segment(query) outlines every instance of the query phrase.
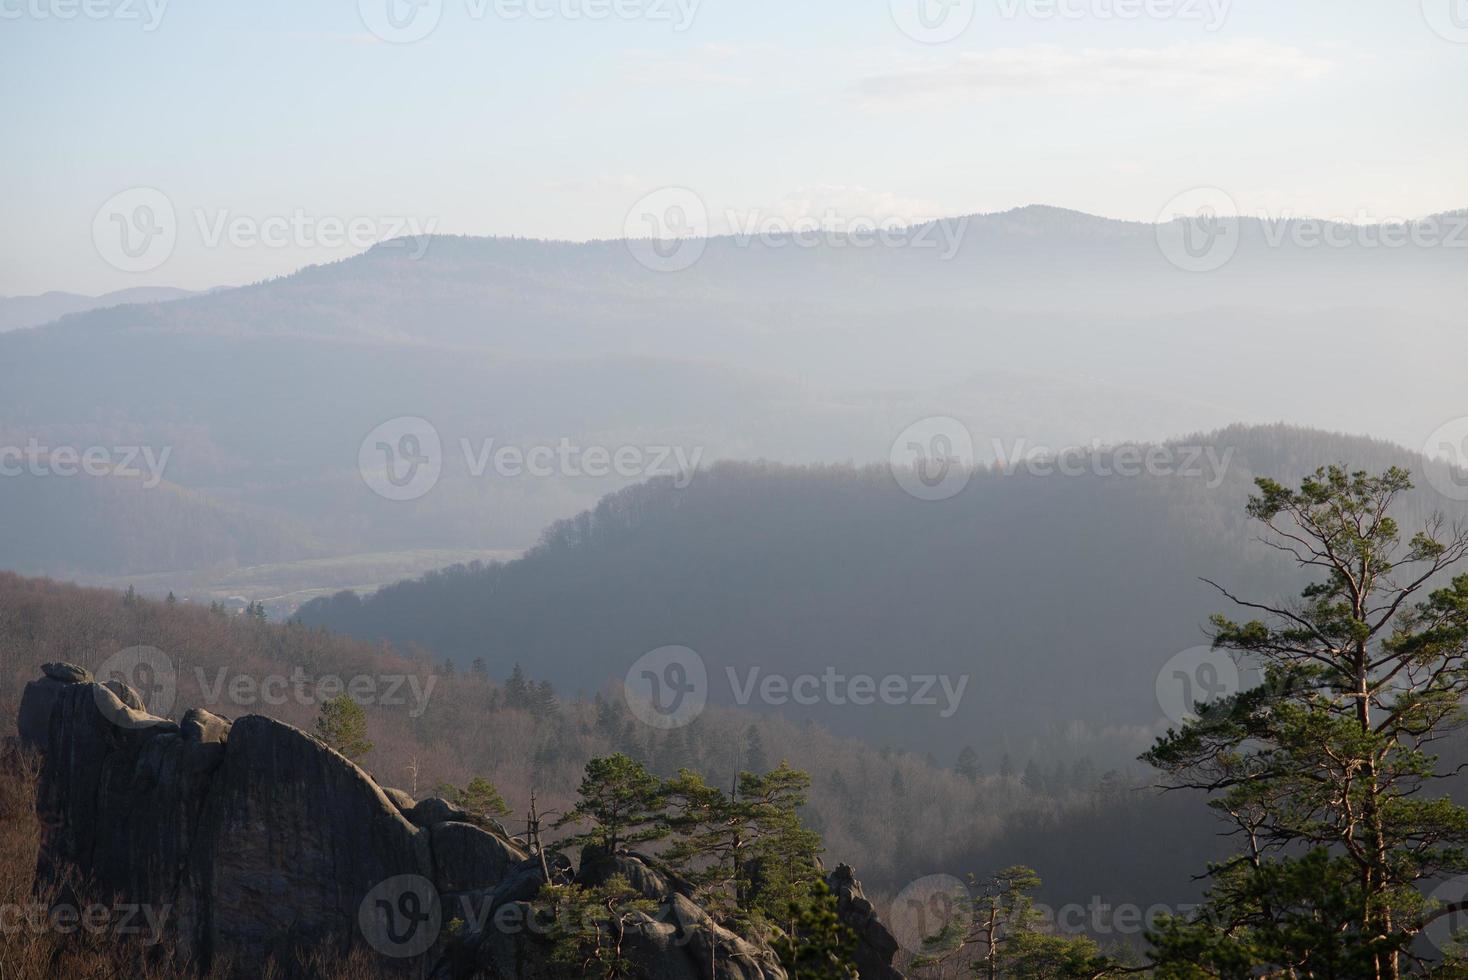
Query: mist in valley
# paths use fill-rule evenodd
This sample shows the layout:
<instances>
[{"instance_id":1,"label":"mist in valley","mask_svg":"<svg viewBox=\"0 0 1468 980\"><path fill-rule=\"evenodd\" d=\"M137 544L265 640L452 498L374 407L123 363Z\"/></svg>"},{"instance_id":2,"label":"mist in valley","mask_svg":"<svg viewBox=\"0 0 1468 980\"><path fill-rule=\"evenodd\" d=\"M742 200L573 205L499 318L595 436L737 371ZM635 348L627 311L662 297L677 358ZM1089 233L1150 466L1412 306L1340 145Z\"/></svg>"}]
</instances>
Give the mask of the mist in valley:
<instances>
[{"instance_id":1,"label":"mist in valley","mask_svg":"<svg viewBox=\"0 0 1468 980\"><path fill-rule=\"evenodd\" d=\"M1468 242L1461 91L1468 33L1446 0L1396 10L1247 3L815 3L784 11L721 2L262 4L253 11L40 0L0 12L14 155L0 246L0 715L13 719L0 753L0 976L686 980L1458 977L1467 894L1468 408L1463 389Z\"/></svg>"}]
</instances>

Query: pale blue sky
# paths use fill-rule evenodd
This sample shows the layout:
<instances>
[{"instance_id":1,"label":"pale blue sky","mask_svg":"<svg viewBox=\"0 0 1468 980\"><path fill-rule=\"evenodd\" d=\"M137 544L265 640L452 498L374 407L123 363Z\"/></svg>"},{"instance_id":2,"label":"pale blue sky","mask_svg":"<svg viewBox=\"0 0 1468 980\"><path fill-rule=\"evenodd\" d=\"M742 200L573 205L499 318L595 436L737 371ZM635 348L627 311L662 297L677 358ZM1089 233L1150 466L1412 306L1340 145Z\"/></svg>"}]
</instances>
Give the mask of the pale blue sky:
<instances>
[{"instance_id":1,"label":"pale blue sky","mask_svg":"<svg viewBox=\"0 0 1468 980\"><path fill-rule=\"evenodd\" d=\"M1046 203L1148 221L1178 192L1201 184L1224 188L1243 210L1385 220L1468 206L1468 0L1234 0L1215 31L1208 0L1069 0L1061 17L1043 0L978 0L971 27L944 45L918 43L898 29L888 0L700 0L685 31L663 17L663 0L625 0L641 17L576 21L558 11L582 0L532 0L550 19L504 19L478 0L443 0L436 30L417 43L385 44L367 31L358 0L171 1L152 31L146 0L87 0L99 18L79 12L80 0L0 0L0 123L6 139L0 294L244 283L360 250L292 231L283 246L210 241L221 220L370 219L370 229L433 228L441 232L571 238L619 236L633 202L661 186L691 187L706 203L716 231L729 210L918 218ZM134 186L158 188L175 210L176 242L164 262L139 273L116 269L94 242L94 218L107 199ZM1102 19L1115 3L1154 4L1168 16Z\"/></svg>"}]
</instances>

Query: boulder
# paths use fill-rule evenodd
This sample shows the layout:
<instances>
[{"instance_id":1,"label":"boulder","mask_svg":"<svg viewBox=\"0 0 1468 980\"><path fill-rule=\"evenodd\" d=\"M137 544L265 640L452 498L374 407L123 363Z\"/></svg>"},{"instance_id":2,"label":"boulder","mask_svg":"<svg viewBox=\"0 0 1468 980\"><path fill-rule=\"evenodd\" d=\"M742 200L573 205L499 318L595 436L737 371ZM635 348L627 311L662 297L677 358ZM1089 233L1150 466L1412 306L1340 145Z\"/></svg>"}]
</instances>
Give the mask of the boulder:
<instances>
[{"instance_id":1,"label":"boulder","mask_svg":"<svg viewBox=\"0 0 1468 980\"><path fill-rule=\"evenodd\" d=\"M84 683L92 681L92 676L89 670L81 666L66 662L54 662L43 664L41 669L45 677L64 683Z\"/></svg>"},{"instance_id":2,"label":"boulder","mask_svg":"<svg viewBox=\"0 0 1468 980\"><path fill-rule=\"evenodd\" d=\"M623 850L612 856L599 847L587 846L582 851L580 868L575 877L576 883L585 887L597 887L618 874L624 877L634 890L655 901L662 902L677 894L692 897L694 889L692 884L652 857Z\"/></svg>"},{"instance_id":3,"label":"boulder","mask_svg":"<svg viewBox=\"0 0 1468 980\"><path fill-rule=\"evenodd\" d=\"M105 682L104 686L119 698L121 702L130 709L142 712L147 712L139 694L129 685L118 679L113 679Z\"/></svg>"},{"instance_id":4,"label":"boulder","mask_svg":"<svg viewBox=\"0 0 1468 980\"><path fill-rule=\"evenodd\" d=\"M475 817L466 810L441 798L428 798L410 806L405 815L410 822L423 829L428 829L438 824L447 822L478 823Z\"/></svg>"},{"instance_id":5,"label":"boulder","mask_svg":"<svg viewBox=\"0 0 1468 980\"><path fill-rule=\"evenodd\" d=\"M507 841L473 824L451 821L434 825L430 831L435 870L434 882L441 893L448 894L496 885L529 858L524 851Z\"/></svg>"},{"instance_id":6,"label":"boulder","mask_svg":"<svg viewBox=\"0 0 1468 980\"><path fill-rule=\"evenodd\" d=\"M204 709L196 708L186 711L180 723L180 730L182 735L191 742L199 744L215 744L222 745L226 743L233 723Z\"/></svg>"},{"instance_id":7,"label":"boulder","mask_svg":"<svg viewBox=\"0 0 1468 980\"><path fill-rule=\"evenodd\" d=\"M540 969L549 969L548 952L543 941L532 935L529 923L533 910L531 904L547 882L539 858L529 858L513 869L493 888L461 893L457 898L457 908L449 914L466 923L449 941L430 974L432 980L470 980L487 972L489 976L531 980L556 974L535 972Z\"/></svg>"},{"instance_id":8,"label":"boulder","mask_svg":"<svg viewBox=\"0 0 1468 980\"><path fill-rule=\"evenodd\" d=\"M383 792L394 805L402 812L406 814L413 810L417 802L414 798L405 791L395 788L383 787Z\"/></svg>"},{"instance_id":9,"label":"boulder","mask_svg":"<svg viewBox=\"0 0 1468 980\"><path fill-rule=\"evenodd\" d=\"M662 907L660 918L676 927L674 939L676 948L682 952L690 976L707 980L784 980L786 973L771 950L751 943L715 923L709 914L687 897L675 893ZM708 964L714 964L711 973Z\"/></svg>"}]
</instances>

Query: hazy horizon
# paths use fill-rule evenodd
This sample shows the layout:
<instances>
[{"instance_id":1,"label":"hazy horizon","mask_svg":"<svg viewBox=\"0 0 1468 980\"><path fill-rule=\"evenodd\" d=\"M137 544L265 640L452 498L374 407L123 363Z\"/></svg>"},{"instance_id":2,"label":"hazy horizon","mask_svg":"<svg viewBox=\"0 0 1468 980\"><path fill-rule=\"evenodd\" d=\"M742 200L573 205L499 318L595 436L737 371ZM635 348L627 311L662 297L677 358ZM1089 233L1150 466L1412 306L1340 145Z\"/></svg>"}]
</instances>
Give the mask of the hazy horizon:
<instances>
[{"instance_id":1,"label":"hazy horizon","mask_svg":"<svg viewBox=\"0 0 1468 980\"><path fill-rule=\"evenodd\" d=\"M594 975L605 980L1240 980L1462 980L1468 968L1468 101L1468 0L250 0L0 0L0 122L9 146L0 200L0 711L0 953L0 977L145 976L153 980L527 980Z\"/></svg>"},{"instance_id":2,"label":"hazy horizon","mask_svg":"<svg viewBox=\"0 0 1468 980\"><path fill-rule=\"evenodd\" d=\"M1454 92L1468 46L1448 0L1353 7L1313 0L1284 7L1227 0L1096 0L894 1L858 8L826 0L792 9L766 2L627 0L613 14L566 0L435 0L415 5L379 0L312 8L270 0L242 12L116 0L69 12L34 0L8 14L0 48L0 78L17 97L0 110L7 132L29 150L14 161L0 217L26 235L7 237L0 255L0 295L33 295L56 289L93 294L142 285L199 289L257 281L349 254L405 225L447 233L583 240L621 237L648 194L685 187L702 199L714 227L729 213L779 222L809 217L886 222L993 212L1039 203L1135 221L1154 221L1176 195L1200 186L1221 189L1243 212L1389 222L1468 206L1454 162L1468 157L1468 137ZM116 260L93 234L116 235L109 213L157 205L142 189L162 194L174 239L165 262ZM272 221L360 225L332 232L285 230L266 244ZM248 80L244 86L215 87L225 76ZM572 127L589 151L573 152Z\"/></svg>"}]
</instances>

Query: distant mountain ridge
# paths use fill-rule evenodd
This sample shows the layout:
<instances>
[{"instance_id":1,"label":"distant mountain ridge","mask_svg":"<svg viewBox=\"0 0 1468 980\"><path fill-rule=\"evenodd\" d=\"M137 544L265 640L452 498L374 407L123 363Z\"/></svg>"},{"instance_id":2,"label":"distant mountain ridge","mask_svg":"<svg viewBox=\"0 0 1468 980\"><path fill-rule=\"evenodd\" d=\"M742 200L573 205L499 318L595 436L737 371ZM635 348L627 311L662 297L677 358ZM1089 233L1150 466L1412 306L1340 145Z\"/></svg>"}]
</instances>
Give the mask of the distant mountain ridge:
<instances>
[{"instance_id":1,"label":"distant mountain ridge","mask_svg":"<svg viewBox=\"0 0 1468 980\"><path fill-rule=\"evenodd\" d=\"M134 287L95 296L59 291L54 291L32 296L0 297L0 332L42 325L70 314L123 305L167 302L197 294L193 291L168 287Z\"/></svg>"},{"instance_id":2,"label":"distant mountain ridge","mask_svg":"<svg viewBox=\"0 0 1468 980\"><path fill-rule=\"evenodd\" d=\"M813 248L780 239L714 238L690 267L674 274L645 269L625 242L558 243L505 238L432 238L424 255L388 242L354 258L233 290L77 313L35 329L0 334L0 445L173 446L167 480L219 514L202 522L167 520L162 494L139 499L160 539L147 547L105 528L83 553L60 556L45 542L85 522L33 504L49 491L27 475L0 481L0 505L23 516L7 540L6 563L29 572L119 575L201 567L419 549L523 549L542 528L643 477L505 479L471 473L462 445L679 447L702 458L863 464L887 459L900 432L925 417L955 417L972 431L977 458L993 460L995 443L1056 447L1170 438L1186 432L1279 421L1368 433L1418 449L1443 422L1465 414L1458 375L1468 249L1275 246L1251 218L1233 259L1213 273L1190 273L1168 262L1153 227L1043 206L967 218L956 255L921 247L858 247L834 237ZM358 450L374 427L403 416L428 419L442 440L442 477L424 498L401 504L376 497L358 474ZM1383 377L1412 378L1413 399L1327 399L1303 371L1328 373L1334 390L1375 390ZM233 526L222 543L211 528Z\"/></svg>"}]
</instances>

